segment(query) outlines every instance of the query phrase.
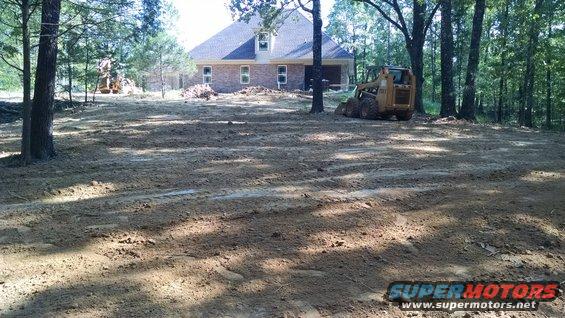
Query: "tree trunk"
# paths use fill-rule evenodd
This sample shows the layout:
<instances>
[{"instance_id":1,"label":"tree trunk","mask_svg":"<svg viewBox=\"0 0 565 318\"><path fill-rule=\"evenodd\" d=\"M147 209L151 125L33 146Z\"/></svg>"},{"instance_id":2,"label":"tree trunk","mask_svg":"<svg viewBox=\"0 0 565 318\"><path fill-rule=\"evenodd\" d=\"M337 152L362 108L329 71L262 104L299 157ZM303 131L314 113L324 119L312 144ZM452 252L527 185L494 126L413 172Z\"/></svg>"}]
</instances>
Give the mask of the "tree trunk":
<instances>
[{"instance_id":1,"label":"tree trunk","mask_svg":"<svg viewBox=\"0 0 565 318\"><path fill-rule=\"evenodd\" d=\"M474 104L476 89L475 85L476 75L478 69L480 48L480 42L482 31L483 20L484 16L486 3L485 0L476 0L475 5L475 10L474 14L469 55L468 64L461 108L459 115L460 118L471 120L475 120L475 109Z\"/></svg>"},{"instance_id":2,"label":"tree trunk","mask_svg":"<svg viewBox=\"0 0 565 318\"><path fill-rule=\"evenodd\" d=\"M441 7L441 69L441 82L442 88L440 117L456 116L455 99L455 94L453 80L453 60L454 48L452 24L452 9L451 0L442 0Z\"/></svg>"},{"instance_id":3,"label":"tree trunk","mask_svg":"<svg viewBox=\"0 0 565 318\"><path fill-rule=\"evenodd\" d=\"M86 25L85 27L85 41L86 55L85 59L84 76L84 102L86 103L88 100L88 71L89 59L88 40L88 35L86 31Z\"/></svg>"},{"instance_id":4,"label":"tree trunk","mask_svg":"<svg viewBox=\"0 0 565 318\"><path fill-rule=\"evenodd\" d=\"M353 79L353 84L357 84L358 80L357 62L357 52L356 48L353 48L353 75L354 81Z\"/></svg>"},{"instance_id":5,"label":"tree trunk","mask_svg":"<svg viewBox=\"0 0 565 318\"><path fill-rule=\"evenodd\" d=\"M546 73L546 116L545 121L547 130L552 128L551 118L552 104L552 87L551 64L551 60L548 56L547 64L548 62Z\"/></svg>"},{"instance_id":6,"label":"tree trunk","mask_svg":"<svg viewBox=\"0 0 565 318\"><path fill-rule=\"evenodd\" d=\"M366 70L367 68L367 53L366 49L367 45L366 40L365 38L363 41L363 56L362 65L363 70Z\"/></svg>"},{"instance_id":7,"label":"tree trunk","mask_svg":"<svg viewBox=\"0 0 565 318\"><path fill-rule=\"evenodd\" d=\"M391 25L390 21L386 21L388 22L387 26L386 45L386 64L389 65L391 64L391 46L390 42L391 38ZM390 11L389 14L390 16Z\"/></svg>"},{"instance_id":8,"label":"tree trunk","mask_svg":"<svg viewBox=\"0 0 565 318\"><path fill-rule=\"evenodd\" d=\"M508 17L510 0L506 0L505 5L504 12L501 23L501 35L502 39L501 48L500 77L499 84L499 91L497 111L497 115L496 119L497 123L502 123L503 119L504 99L506 95L504 93L506 77L506 66L507 44L507 39Z\"/></svg>"},{"instance_id":9,"label":"tree trunk","mask_svg":"<svg viewBox=\"0 0 565 318\"><path fill-rule=\"evenodd\" d=\"M358 79L357 62L357 46L356 48L357 42L357 35L354 27L352 34L352 40L353 48L352 46L353 62L353 77L354 79L353 84L357 84Z\"/></svg>"},{"instance_id":10,"label":"tree trunk","mask_svg":"<svg viewBox=\"0 0 565 318\"><path fill-rule=\"evenodd\" d=\"M423 75L423 70L424 56L423 51L428 25L432 22L433 16L437 9L437 4L433 9L428 20L426 22L426 5L427 1L417 0L413 0L412 21L412 29L410 33L405 22L401 7L397 1L382 1L393 8L397 16L401 21L400 23L394 22L389 14L385 13L375 1L365 0L364 2L375 7L382 16L394 25L397 29L401 31L405 38L406 49L410 57L412 71L416 78L416 89L414 106L416 111L420 113L425 113L423 102L423 92L422 92L424 80Z\"/></svg>"},{"instance_id":11,"label":"tree trunk","mask_svg":"<svg viewBox=\"0 0 565 318\"><path fill-rule=\"evenodd\" d=\"M423 76L423 49L425 41L425 33L424 33L426 9L426 5L425 1L415 0L413 2L413 20L412 35L411 39L407 41L407 47L411 61L411 65L413 72L416 77L415 110L419 113L425 113L423 102L423 94L422 90L424 81Z\"/></svg>"},{"instance_id":12,"label":"tree trunk","mask_svg":"<svg viewBox=\"0 0 565 318\"><path fill-rule=\"evenodd\" d=\"M455 36L457 43L455 50L456 59L457 63L456 65L457 79L457 86L455 90L456 107L456 111L461 109L461 104L461 96L460 96L462 84L463 58L463 40L462 42L463 34L462 30L463 26L464 13L462 14L459 9L455 17L456 21ZM460 7L463 4L459 4Z\"/></svg>"},{"instance_id":13,"label":"tree trunk","mask_svg":"<svg viewBox=\"0 0 565 318\"><path fill-rule=\"evenodd\" d=\"M31 153L34 158L39 159L47 159L55 156L55 151L53 141L53 114L57 55L57 34L58 34L61 0L42 0L42 6L41 27L35 81L34 97L32 105L31 120Z\"/></svg>"},{"instance_id":14,"label":"tree trunk","mask_svg":"<svg viewBox=\"0 0 565 318\"><path fill-rule=\"evenodd\" d=\"M160 75L161 89L161 93L163 100L165 97L165 85L164 80L163 65L162 56L162 52L160 52L159 55L159 69Z\"/></svg>"},{"instance_id":15,"label":"tree trunk","mask_svg":"<svg viewBox=\"0 0 565 318\"><path fill-rule=\"evenodd\" d=\"M536 0L533 15L533 20L530 24L529 37L526 53L526 71L524 75L524 90L526 106L524 110L524 125L528 127L533 127L533 121L532 112L534 100L533 94L535 78L535 65L533 58L537 50L539 34L539 19L540 19L543 0Z\"/></svg>"},{"instance_id":16,"label":"tree trunk","mask_svg":"<svg viewBox=\"0 0 565 318\"><path fill-rule=\"evenodd\" d=\"M416 78L415 110L419 113L425 113L423 102L423 96L422 92L423 86L423 43L419 38L418 41L412 41L410 45L406 48L408 49L411 61L411 67Z\"/></svg>"},{"instance_id":17,"label":"tree trunk","mask_svg":"<svg viewBox=\"0 0 565 318\"><path fill-rule=\"evenodd\" d=\"M475 103L475 109L476 109L478 114L480 115L484 115L484 109L483 100L483 96L479 93L476 98Z\"/></svg>"},{"instance_id":18,"label":"tree trunk","mask_svg":"<svg viewBox=\"0 0 565 318\"><path fill-rule=\"evenodd\" d=\"M98 87L100 79L100 75L99 73L96 79L95 86L95 87L92 94L92 102L95 102L96 92L98 89Z\"/></svg>"},{"instance_id":19,"label":"tree trunk","mask_svg":"<svg viewBox=\"0 0 565 318\"><path fill-rule=\"evenodd\" d=\"M71 47L69 43L67 46L67 66L68 86L69 108L70 107L71 109L73 105L72 94L72 83L73 85L72 78L73 74L72 72L71 53Z\"/></svg>"},{"instance_id":20,"label":"tree trunk","mask_svg":"<svg viewBox=\"0 0 565 318\"><path fill-rule=\"evenodd\" d=\"M547 130L552 128L551 118L552 104L552 75L551 71L552 65L552 50L551 46L553 17L553 11L549 9L548 28L548 37L547 42L548 40L546 55L546 114L545 123Z\"/></svg>"},{"instance_id":21,"label":"tree trunk","mask_svg":"<svg viewBox=\"0 0 565 318\"><path fill-rule=\"evenodd\" d=\"M524 124L524 113L525 107L524 92L524 88L522 84L519 85L518 94L518 103L519 107L518 112L518 124L519 126L523 126Z\"/></svg>"},{"instance_id":22,"label":"tree trunk","mask_svg":"<svg viewBox=\"0 0 565 318\"><path fill-rule=\"evenodd\" d=\"M323 100L322 68L322 21L320 9L320 0L313 0L312 17L313 15L313 66L312 70L313 80L313 98L310 113L319 113L324 111Z\"/></svg>"},{"instance_id":23,"label":"tree trunk","mask_svg":"<svg viewBox=\"0 0 565 318\"><path fill-rule=\"evenodd\" d=\"M22 0L20 5L22 17L22 22L21 26L22 30L23 58L23 121L22 130L21 153L21 158L24 164L29 164L31 161L31 58L29 26L28 26L30 10L29 0Z\"/></svg>"},{"instance_id":24,"label":"tree trunk","mask_svg":"<svg viewBox=\"0 0 565 318\"><path fill-rule=\"evenodd\" d=\"M432 23L430 34L431 32L431 77L432 91L431 98L434 103L436 102L436 45L436 40L435 35L433 31L433 25Z\"/></svg>"}]
</instances>

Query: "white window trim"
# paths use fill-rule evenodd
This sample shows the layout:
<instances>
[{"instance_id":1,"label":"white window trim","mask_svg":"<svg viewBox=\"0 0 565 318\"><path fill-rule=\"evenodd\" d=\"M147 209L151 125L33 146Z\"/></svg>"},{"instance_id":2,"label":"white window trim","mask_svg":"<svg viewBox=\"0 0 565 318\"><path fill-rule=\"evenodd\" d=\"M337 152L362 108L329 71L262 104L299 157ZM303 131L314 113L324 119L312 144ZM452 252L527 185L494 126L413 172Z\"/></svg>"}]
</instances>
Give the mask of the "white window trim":
<instances>
[{"instance_id":1,"label":"white window trim","mask_svg":"<svg viewBox=\"0 0 565 318\"><path fill-rule=\"evenodd\" d=\"M257 37L258 47L258 51L263 52L268 52L270 48L270 34L267 32L260 32ZM265 34L266 36L266 40L264 41L260 41L260 36L261 34ZM261 49L261 42L266 42L267 46L266 49Z\"/></svg>"},{"instance_id":2,"label":"white window trim","mask_svg":"<svg viewBox=\"0 0 565 318\"><path fill-rule=\"evenodd\" d=\"M251 78L250 73L250 66L248 65L241 65L240 68L240 84L245 85L246 85L250 84ZM248 69L248 75L247 73L248 78L248 82L246 83L245 84L242 80L242 69L245 67L249 68Z\"/></svg>"},{"instance_id":3,"label":"white window trim","mask_svg":"<svg viewBox=\"0 0 565 318\"><path fill-rule=\"evenodd\" d=\"M211 65L205 65L207 66L203 66L202 71L203 80L203 84L211 84L213 79L213 69ZM210 75L205 75L204 73L204 69L206 68L210 68ZM206 77L210 77L210 82L208 83L206 83L205 79Z\"/></svg>"},{"instance_id":4,"label":"white window trim","mask_svg":"<svg viewBox=\"0 0 565 318\"><path fill-rule=\"evenodd\" d=\"M277 83L280 84L287 84L288 80L288 69L287 65L277 65ZM285 67L285 71L284 73L285 77L285 81L284 82L280 82L279 79L279 75L283 75L281 74L279 74L279 67Z\"/></svg>"}]
</instances>

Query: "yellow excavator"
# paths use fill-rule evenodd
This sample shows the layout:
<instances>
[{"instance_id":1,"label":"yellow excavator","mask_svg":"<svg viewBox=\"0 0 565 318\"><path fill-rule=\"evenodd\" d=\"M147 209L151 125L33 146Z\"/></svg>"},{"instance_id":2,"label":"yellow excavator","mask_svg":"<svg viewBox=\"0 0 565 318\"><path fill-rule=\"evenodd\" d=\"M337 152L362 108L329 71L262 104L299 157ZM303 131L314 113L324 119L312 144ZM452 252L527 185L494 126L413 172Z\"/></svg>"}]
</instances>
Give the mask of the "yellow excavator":
<instances>
[{"instance_id":1,"label":"yellow excavator","mask_svg":"<svg viewBox=\"0 0 565 318\"><path fill-rule=\"evenodd\" d=\"M99 76L99 80L97 84L97 89L103 94L117 94L121 91L122 87L121 86L121 82L122 78L119 76L111 76L111 70L112 66L111 65L112 62L110 58L105 58L100 61L97 69Z\"/></svg>"},{"instance_id":2,"label":"yellow excavator","mask_svg":"<svg viewBox=\"0 0 565 318\"><path fill-rule=\"evenodd\" d=\"M371 66L367 68L364 83L357 85L354 91L354 96L349 98L346 102L341 103L336 109L335 113L349 117L359 117L365 119L389 119L394 115L398 120L405 121L410 120L414 112L414 105L416 85L416 78L410 69L406 68L391 66Z\"/></svg>"}]
</instances>

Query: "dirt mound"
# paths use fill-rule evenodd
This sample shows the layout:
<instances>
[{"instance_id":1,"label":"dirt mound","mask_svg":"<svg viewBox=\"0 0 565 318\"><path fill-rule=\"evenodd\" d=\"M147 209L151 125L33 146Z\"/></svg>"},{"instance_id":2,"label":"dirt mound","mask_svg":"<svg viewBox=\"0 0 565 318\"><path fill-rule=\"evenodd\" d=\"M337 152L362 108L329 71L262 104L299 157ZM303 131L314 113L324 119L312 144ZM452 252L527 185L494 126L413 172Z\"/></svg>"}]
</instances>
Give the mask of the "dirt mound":
<instances>
[{"instance_id":1,"label":"dirt mound","mask_svg":"<svg viewBox=\"0 0 565 318\"><path fill-rule=\"evenodd\" d=\"M436 124L447 124L464 125L472 123L468 121L463 119L458 119L454 116L447 116L449 117L439 118L430 118L431 121Z\"/></svg>"},{"instance_id":2,"label":"dirt mound","mask_svg":"<svg viewBox=\"0 0 565 318\"><path fill-rule=\"evenodd\" d=\"M210 86L202 84L198 84L198 85L191 86L185 89L181 94L183 97L188 98L200 98L208 100L209 99L213 96L217 96L219 94L213 90Z\"/></svg>"},{"instance_id":3,"label":"dirt mound","mask_svg":"<svg viewBox=\"0 0 565 318\"><path fill-rule=\"evenodd\" d=\"M280 91L271 89L261 86L251 86L243 89L235 93L236 94L250 95L261 94L277 94L282 92Z\"/></svg>"},{"instance_id":4,"label":"dirt mound","mask_svg":"<svg viewBox=\"0 0 565 318\"><path fill-rule=\"evenodd\" d=\"M0 123L10 123L22 118L22 107L23 107L21 102L8 102L0 101ZM54 102L54 112L61 112L67 110L78 109L86 104L75 100L71 103L67 100L56 99Z\"/></svg>"},{"instance_id":5,"label":"dirt mound","mask_svg":"<svg viewBox=\"0 0 565 318\"><path fill-rule=\"evenodd\" d=\"M15 121L20 118L21 118L21 103L16 103L0 102L0 123L7 123Z\"/></svg>"}]
</instances>

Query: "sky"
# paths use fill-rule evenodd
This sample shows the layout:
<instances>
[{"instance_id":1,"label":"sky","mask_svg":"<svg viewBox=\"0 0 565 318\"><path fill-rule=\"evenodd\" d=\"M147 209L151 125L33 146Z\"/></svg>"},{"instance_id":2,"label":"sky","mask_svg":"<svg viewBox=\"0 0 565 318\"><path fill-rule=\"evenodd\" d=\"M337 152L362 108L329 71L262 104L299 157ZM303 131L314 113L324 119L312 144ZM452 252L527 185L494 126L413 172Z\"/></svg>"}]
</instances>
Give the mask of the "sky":
<instances>
[{"instance_id":1,"label":"sky","mask_svg":"<svg viewBox=\"0 0 565 318\"><path fill-rule=\"evenodd\" d=\"M177 33L176 35L179 41L189 50L195 47L226 27L233 22L229 10L226 5L227 0L172 0L172 2L177 9L179 14ZM326 27L327 19L335 0L321 0L322 18Z\"/></svg>"}]
</instances>

